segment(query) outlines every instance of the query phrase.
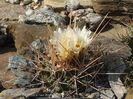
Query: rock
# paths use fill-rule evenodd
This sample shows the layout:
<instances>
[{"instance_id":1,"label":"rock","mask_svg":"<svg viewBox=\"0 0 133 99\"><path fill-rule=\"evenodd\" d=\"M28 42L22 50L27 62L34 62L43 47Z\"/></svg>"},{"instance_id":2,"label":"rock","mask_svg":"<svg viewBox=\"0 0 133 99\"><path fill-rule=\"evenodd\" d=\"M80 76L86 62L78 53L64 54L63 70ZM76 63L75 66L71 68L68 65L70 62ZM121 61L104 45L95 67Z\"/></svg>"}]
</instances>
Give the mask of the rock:
<instances>
[{"instance_id":1,"label":"rock","mask_svg":"<svg viewBox=\"0 0 133 99\"><path fill-rule=\"evenodd\" d=\"M18 52L22 50L23 48L28 47L29 49L29 46L34 40L39 39L43 40L47 40L51 34L49 31L49 30L48 26L44 25L32 25L17 23L11 23L8 28L10 35L12 35L14 39L15 45L17 49ZM50 30L51 28L51 32L52 31L55 29L54 26L51 26Z\"/></svg>"},{"instance_id":2,"label":"rock","mask_svg":"<svg viewBox=\"0 0 133 99\"><path fill-rule=\"evenodd\" d=\"M80 5L80 1L78 0L65 0L65 9L69 12L74 11L72 10L77 10L78 9Z\"/></svg>"},{"instance_id":3,"label":"rock","mask_svg":"<svg viewBox=\"0 0 133 99\"><path fill-rule=\"evenodd\" d=\"M80 9L72 11L71 14L73 17L80 17L85 16L90 13L94 13L94 10L92 8L88 8L86 9Z\"/></svg>"},{"instance_id":4,"label":"rock","mask_svg":"<svg viewBox=\"0 0 133 99\"><path fill-rule=\"evenodd\" d=\"M4 24L1 23L0 26L0 36L1 34L6 35L7 33L7 29L8 25Z\"/></svg>"},{"instance_id":5,"label":"rock","mask_svg":"<svg viewBox=\"0 0 133 99\"><path fill-rule=\"evenodd\" d=\"M106 89L108 90L101 90L100 93L100 97L103 99L116 99L115 96L115 95L112 91L111 89Z\"/></svg>"},{"instance_id":6,"label":"rock","mask_svg":"<svg viewBox=\"0 0 133 99\"><path fill-rule=\"evenodd\" d=\"M9 58L8 70L9 69L11 69L12 72L16 74L16 71L19 70L27 70L28 68L28 70L34 67L31 61L26 60L24 57L20 56L13 56ZM17 76L22 76L19 74L17 74Z\"/></svg>"},{"instance_id":7,"label":"rock","mask_svg":"<svg viewBox=\"0 0 133 99\"><path fill-rule=\"evenodd\" d=\"M133 14L133 6L132 8L133 4L133 1L131 0L92 0L93 4L93 6L96 12L99 13L107 14L109 11L111 13L119 11L122 13L127 14Z\"/></svg>"},{"instance_id":8,"label":"rock","mask_svg":"<svg viewBox=\"0 0 133 99\"><path fill-rule=\"evenodd\" d=\"M87 15L82 17L82 19L84 19L87 23L89 26L90 30L94 31L99 25L101 22L103 18L101 18L103 17L99 15L94 13L91 13L87 14Z\"/></svg>"},{"instance_id":9,"label":"rock","mask_svg":"<svg viewBox=\"0 0 133 99\"><path fill-rule=\"evenodd\" d=\"M98 92L94 92L90 94L86 94L85 96L89 99L99 99L99 93Z\"/></svg>"},{"instance_id":10,"label":"rock","mask_svg":"<svg viewBox=\"0 0 133 99\"><path fill-rule=\"evenodd\" d=\"M52 98L61 98L61 94L57 93L53 93L52 96Z\"/></svg>"},{"instance_id":11,"label":"rock","mask_svg":"<svg viewBox=\"0 0 133 99\"><path fill-rule=\"evenodd\" d=\"M44 4L46 5L50 5L56 8L57 7L62 7L63 9L64 5L64 0L44 0ZM91 0L79 0L81 5L86 6L92 6L92 4Z\"/></svg>"},{"instance_id":12,"label":"rock","mask_svg":"<svg viewBox=\"0 0 133 99\"><path fill-rule=\"evenodd\" d=\"M43 40L38 39L36 40L31 43L31 47L33 47L33 51L35 48L35 50L39 50L40 52L45 51L46 51L45 46L45 42L41 41Z\"/></svg>"},{"instance_id":13,"label":"rock","mask_svg":"<svg viewBox=\"0 0 133 99\"><path fill-rule=\"evenodd\" d=\"M101 37L100 34L97 38L96 43L98 43L103 46L100 47L102 48L107 48L103 50L104 54L105 52L107 56L105 56L104 61L105 66L108 66L108 72L107 70L108 80L110 85L113 92L114 92L118 99L120 99L124 97L124 96L127 92L127 90L120 79L121 74L125 72L124 71L126 68L126 66L123 60L127 58L131 55L132 55L131 53L131 49L125 44L124 44L117 40L105 37ZM95 46L99 44L97 44L96 45L92 45ZM99 48L99 47L95 47L98 48Z\"/></svg>"},{"instance_id":14,"label":"rock","mask_svg":"<svg viewBox=\"0 0 133 99\"><path fill-rule=\"evenodd\" d=\"M20 56L13 56L9 57L9 59L8 69L12 70L11 71L16 77L14 84L18 86L25 86L31 84L31 81L33 77L32 77L34 70L33 71L34 67L34 66L32 62L33 61L26 60L24 57Z\"/></svg>"},{"instance_id":15,"label":"rock","mask_svg":"<svg viewBox=\"0 0 133 99\"><path fill-rule=\"evenodd\" d=\"M108 73L115 73L111 75L112 74L108 75L108 77L109 83L113 91L117 97L118 99L122 99L127 92L127 90L120 79L120 74L121 76L122 72L123 74L126 68L126 66L122 58L114 55L108 55L110 56L106 57L106 59L108 66ZM116 74L117 73L119 74Z\"/></svg>"},{"instance_id":16,"label":"rock","mask_svg":"<svg viewBox=\"0 0 133 99\"><path fill-rule=\"evenodd\" d=\"M109 54L114 54L118 57L120 57L124 59L126 59L130 56L132 55L131 50L131 49L127 44L123 44L120 40L119 42L118 39L112 38L106 37L108 36L104 36L103 37L102 32L97 38L92 44L91 46L93 51L93 49L96 50L96 48L97 48L96 46L98 46L101 48L105 48L103 50L104 53ZM111 63L112 63L109 57L107 57L110 64ZM112 55L112 58L115 62L115 58L114 60ZM96 47L95 49L94 47Z\"/></svg>"},{"instance_id":17,"label":"rock","mask_svg":"<svg viewBox=\"0 0 133 99\"><path fill-rule=\"evenodd\" d=\"M38 0L32 0L36 3L40 1Z\"/></svg>"},{"instance_id":18,"label":"rock","mask_svg":"<svg viewBox=\"0 0 133 99\"><path fill-rule=\"evenodd\" d=\"M41 88L36 88L28 89L22 88L18 88L16 89L9 89L5 90L0 93L0 98L4 99L18 99L18 97L22 97L26 97L26 99L29 97L34 95L40 92L41 90ZM9 97L10 97L11 98L9 98ZM19 98L19 99L20 99L21 98Z\"/></svg>"},{"instance_id":19,"label":"rock","mask_svg":"<svg viewBox=\"0 0 133 99\"><path fill-rule=\"evenodd\" d=\"M33 2L36 3L40 2L37 0L21 0L23 1L19 0L4 0L7 2L13 4L20 4L21 2L21 5L27 5Z\"/></svg>"},{"instance_id":20,"label":"rock","mask_svg":"<svg viewBox=\"0 0 133 99\"><path fill-rule=\"evenodd\" d=\"M20 0L4 0L7 2L14 4L19 4L20 2Z\"/></svg>"},{"instance_id":21,"label":"rock","mask_svg":"<svg viewBox=\"0 0 133 99\"><path fill-rule=\"evenodd\" d=\"M29 9L25 12L26 16L28 16L32 15L34 11L32 10L34 9Z\"/></svg>"},{"instance_id":22,"label":"rock","mask_svg":"<svg viewBox=\"0 0 133 99\"><path fill-rule=\"evenodd\" d=\"M73 11L71 14L74 18L74 21L78 21L76 22L80 21L84 21L84 25L85 23L89 29L93 31L98 27L103 18L101 18L103 17L99 15L95 13L94 13L93 9L89 8L85 9L81 9Z\"/></svg>"},{"instance_id":23,"label":"rock","mask_svg":"<svg viewBox=\"0 0 133 99\"><path fill-rule=\"evenodd\" d=\"M27 5L31 3L32 3L33 0L23 0L22 5Z\"/></svg>"},{"instance_id":24,"label":"rock","mask_svg":"<svg viewBox=\"0 0 133 99\"><path fill-rule=\"evenodd\" d=\"M56 13L51 10L47 10L46 7L44 7L39 9L33 10L35 11L31 14L27 15L22 15L18 18L20 18L19 21L22 22L20 21L27 23L29 23L34 24L32 23L45 24L43 23L48 24L46 23L51 24L52 24L56 26L63 24L65 24L66 23L64 18L61 16L59 15L61 14Z\"/></svg>"},{"instance_id":25,"label":"rock","mask_svg":"<svg viewBox=\"0 0 133 99\"><path fill-rule=\"evenodd\" d=\"M0 50L0 81L3 87L6 88L11 88L12 86L11 84L11 86L5 82L11 81L10 80L15 78L15 76L9 71L7 71L8 59L9 57L16 54L15 51L15 49L14 48L6 47L1 47Z\"/></svg>"},{"instance_id":26,"label":"rock","mask_svg":"<svg viewBox=\"0 0 133 99\"><path fill-rule=\"evenodd\" d=\"M24 8L22 6L9 4L4 2L1 2L4 0L0 0L0 12L1 12L0 16L0 20L6 20L6 19L10 20L14 20L18 19L18 17L19 15L24 13Z\"/></svg>"}]
</instances>

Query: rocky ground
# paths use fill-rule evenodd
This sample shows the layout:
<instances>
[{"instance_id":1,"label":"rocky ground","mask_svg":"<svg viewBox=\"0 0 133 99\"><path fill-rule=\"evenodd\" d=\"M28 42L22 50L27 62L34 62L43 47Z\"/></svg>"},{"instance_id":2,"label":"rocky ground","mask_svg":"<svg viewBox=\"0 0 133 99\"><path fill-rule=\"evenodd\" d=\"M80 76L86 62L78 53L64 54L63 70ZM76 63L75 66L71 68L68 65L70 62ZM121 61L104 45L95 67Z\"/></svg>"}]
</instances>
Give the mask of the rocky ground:
<instances>
[{"instance_id":1,"label":"rocky ground","mask_svg":"<svg viewBox=\"0 0 133 99\"><path fill-rule=\"evenodd\" d=\"M5 92L0 93L0 99L14 99L12 98L8 98L11 96L10 95L16 99L20 99L21 98L18 97L23 96L24 98L21 99L26 99L25 97L29 97L30 97L34 96L42 90L41 88L29 89L25 91L26 90L22 88L14 89L8 89L8 88L16 87L17 86L12 86L12 82L9 82L15 78L13 74L9 71L7 71L8 61L9 57L12 56L26 53L22 50L26 47L24 41L31 43L35 40L39 38L39 39L46 38L49 36L47 27L44 25L39 23L40 22L47 22L47 19L42 19L41 21L38 19L34 20L30 20L29 16L23 14L25 13L25 7L22 6L18 4L15 4L5 3L4 0L0 0L0 13L1 11L0 18L0 24L6 24L10 26L7 32L10 32L13 37L14 42L7 37L5 42L1 45L1 42L0 45L0 82L1 82L0 87L0 91L3 91L4 86L8 90L5 90ZM103 46L105 52L113 53L113 55L109 56L108 56L107 60L110 67L108 68L110 68L114 65L118 65L122 64L121 68L115 71L114 73L117 72L123 73L126 67L125 66L123 62L117 57L119 56L125 59L131 55L131 50L127 44L120 43L122 42L123 37L127 37L128 35L128 31L127 24L129 27L131 20L132 22L131 15L118 15L116 16L107 17L112 19L111 20L109 24L102 30L104 31L100 31L99 35L96 39L96 44L94 41L94 45L97 45L97 43ZM103 98L100 99L115 99L115 97L118 97L118 99L122 99L121 98L125 92L126 95L127 91L120 79L120 84L122 84L122 86L117 86L119 77L120 76L119 74L116 78L111 76L107 79L109 79L109 83L112 89L113 90L102 90L105 95L101 94L99 95ZM52 19L49 24L53 23L54 25L58 25L57 23L61 23L65 22L61 20L65 20L61 18L59 15L54 13L59 18L58 22L54 22ZM18 20L25 22L29 21L29 20L36 23L40 24L32 24L28 25L23 23L18 23ZM51 97L56 98L62 97L61 94L55 93ZM87 96L91 98L96 97L97 93L91 93L93 94ZM52 6L57 7L57 6L62 7L62 3L59 4L55 6L52 3ZM24 16L25 20L19 20L22 19L18 16L23 15L24 15ZM46 4L50 4L50 1L46 0ZM82 2L80 3L86 6L86 3ZM119 92L113 91L119 89L120 88ZM36 99L41 99L38 94L38 98L34 98ZM91 1L88 6L92 6ZM118 61L114 63L110 60ZM37 12L33 12L38 14L39 11L35 11ZM52 29L54 30L55 28L53 25ZM19 93L16 93L14 96L14 91ZM37 18L33 16L30 16L30 17L35 18ZM16 45L16 48L13 46L12 45ZM31 14L29 10L28 14ZM117 52L118 56L115 56ZM109 98L105 96L109 95ZM111 70L107 72L112 72ZM112 81L114 82L112 84L111 80ZM126 98L129 99L133 99L131 98ZM45 33L42 31L46 31ZM2 41L1 39L0 37L0 41ZM115 79L116 81L113 80Z\"/></svg>"}]
</instances>

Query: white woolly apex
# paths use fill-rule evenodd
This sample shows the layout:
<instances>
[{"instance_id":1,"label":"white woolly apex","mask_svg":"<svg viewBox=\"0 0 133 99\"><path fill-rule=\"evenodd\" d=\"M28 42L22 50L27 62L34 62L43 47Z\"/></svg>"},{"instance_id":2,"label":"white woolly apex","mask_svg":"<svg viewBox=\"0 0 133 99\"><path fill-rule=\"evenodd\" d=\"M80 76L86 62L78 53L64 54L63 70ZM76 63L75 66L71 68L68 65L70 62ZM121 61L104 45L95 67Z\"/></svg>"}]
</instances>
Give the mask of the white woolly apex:
<instances>
[{"instance_id":1,"label":"white woolly apex","mask_svg":"<svg viewBox=\"0 0 133 99\"><path fill-rule=\"evenodd\" d=\"M89 29L88 31L84 25L83 29L77 28L79 27L75 27L73 28L69 27L65 29L58 28L54 33L54 34L50 41L51 41L51 44L53 44L57 52L60 56L62 59L66 59L70 58L68 59L72 58L73 54L75 54L75 56L78 56L80 52L84 49L87 49L90 44L91 43L93 38L92 39L91 33L92 33Z\"/></svg>"}]
</instances>

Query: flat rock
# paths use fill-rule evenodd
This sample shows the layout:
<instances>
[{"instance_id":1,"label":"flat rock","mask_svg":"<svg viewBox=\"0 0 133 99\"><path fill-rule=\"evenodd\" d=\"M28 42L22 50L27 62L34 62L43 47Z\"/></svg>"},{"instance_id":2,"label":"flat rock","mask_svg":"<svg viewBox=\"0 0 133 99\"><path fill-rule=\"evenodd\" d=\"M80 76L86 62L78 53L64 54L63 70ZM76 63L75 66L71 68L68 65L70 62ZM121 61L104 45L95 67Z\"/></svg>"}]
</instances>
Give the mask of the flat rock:
<instances>
[{"instance_id":1,"label":"flat rock","mask_svg":"<svg viewBox=\"0 0 133 99\"><path fill-rule=\"evenodd\" d=\"M121 74L123 74L125 69L126 69L126 66L123 59L119 57L118 57L115 55L108 55L110 56L106 58L106 59L108 66L108 73L113 73L113 75L108 75L108 77L109 83L113 91L117 97L118 99L122 99L127 92L127 90L123 83L122 82L120 78ZM119 74L116 74L117 73Z\"/></svg>"},{"instance_id":2,"label":"flat rock","mask_svg":"<svg viewBox=\"0 0 133 99\"><path fill-rule=\"evenodd\" d=\"M19 17L19 21L22 22L32 24L52 24L56 26L58 26L62 24L66 24L65 18L63 17L58 13L56 13L52 10L47 9L46 7L42 7L42 8L37 9L32 12L31 14L27 15L20 15Z\"/></svg>"},{"instance_id":3,"label":"flat rock","mask_svg":"<svg viewBox=\"0 0 133 99\"><path fill-rule=\"evenodd\" d=\"M40 88L36 88L28 89L22 88L18 88L16 89L9 89L5 90L0 93L0 99L12 99L16 98L15 99L20 96L23 96L28 97L36 94L40 92L39 91L42 89ZM9 98L9 97L10 97L11 98Z\"/></svg>"},{"instance_id":4,"label":"flat rock","mask_svg":"<svg viewBox=\"0 0 133 99\"><path fill-rule=\"evenodd\" d=\"M12 87L11 82L10 85L8 81L11 81L9 80L14 79L14 74L13 76L11 72L7 72L8 58L11 56L16 54L15 49L13 48L9 48L7 47L3 48L5 47L1 48L0 49L0 80L2 83L2 84L5 88L9 88Z\"/></svg>"},{"instance_id":5,"label":"flat rock","mask_svg":"<svg viewBox=\"0 0 133 99\"><path fill-rule=\"evenodd\" d=\"M9 27L8 26L9 30L9 31L14 38L15 44L16 49L17 47L17 51L20 50L25 47L29 47L29 46L34 40L39 39L43 40L48 38L51 34L49 30L50 29L51 29L51 32L53 28L52 28L47 29L49 28L45 25L32 25L17 23L11 23Z\"/></svg>"},{"instance_id":6,"label":"flat rock","mask_svg":"<svg viewBox=\"0 0 133 99\"><path fill-rule=\"evenodd\" d=\"M99 13L104 13L105 14L109 12L114 13L114 12L119 11L124 14L133 14L133 6L132 8L133 4L133 1L131 0L92 0L93 4L93 6L96 12Z\"/></svg>"},{"instance_id":7,"label":"flat rock","mask_svg":"<svg viewBox=\"0 0 133 99\"><path fill-rule=\"evenodd\" d=\"M100 93L101 93L100 96L102 99L115 99L115 96L111 89L107 89L105 90L101 90Z\"/></svg>"},{"instance_id":8,"label":"flat rock","mask_svg":"<svg viewBox=\"0 0 133 99\"><path fill-rule=\"evenodd\" d=\"M64 7L64 0L44 0L44 4L53 6L54 7ZM86 6L92 6L92 4L91 0L79 0L81 5Z\"/></svg>"},{"instance_id":9,"label":"flat rock","mask_svg":"<svg viewBox=\"0 0 133 99\"><path fill-rule=\"evenodd\" d=\"M4 2L4 0L0 0L0 14L1 12L0 16L0 20L3 19L7 19L11 20L18 19L18 17L19 15L24 13L24 8L22 6L18 5L14 5L7 3Z\"/></svg>"}]
</instances>

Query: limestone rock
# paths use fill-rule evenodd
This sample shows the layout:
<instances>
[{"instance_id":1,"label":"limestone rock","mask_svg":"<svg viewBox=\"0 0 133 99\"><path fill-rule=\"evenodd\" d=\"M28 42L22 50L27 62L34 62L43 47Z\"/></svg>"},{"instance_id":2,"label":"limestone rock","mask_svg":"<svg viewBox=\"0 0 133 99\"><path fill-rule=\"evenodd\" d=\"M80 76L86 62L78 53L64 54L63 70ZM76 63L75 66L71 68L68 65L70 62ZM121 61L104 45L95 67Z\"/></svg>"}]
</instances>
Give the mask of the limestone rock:
<instances>
[{"instance_id":1,"label":"limestone rock","mask_svg":"<svg viewBox=\"0 0 133 99\"><path fill-rule=\"evenodd\" d=\"M78 20L79 21L83 22L86 26L87 25L88 28L93 31L96 29L102 20L103 19L102 16L101 16L98 14L94 13L94 10L90 8L86 8L88 9L81 9L73 11L72 11L71 15L74 17L74 21L77 21L77 23L79 23Z\"/></svg>"},{"instance_id":2,"label":"limestone rock","mask_svg":"<svg viewBox=\"0 0 133 99\"><path fill-rule=\"evenodd\" d=\"M65 0L65 9L69 12L70 12L79 8L80 4L80 1L78 0Z\"/></svg>"},{"instance_id":3,"label":"limestone rock","mask_svg":"<svg viewBox=\"0 0 133 99\"><path fill-rule=\"evenodd\" d=\"M65 23L65 19L61 16L60 15L60 14L53 12L55 11L49 10L48 10L44 7L39 9L34 10L32 14L24 15L22 15L18 18L20 18L19 21L21 22L30 23L33 24L31 23L45 24L43 23L48 24L52 24L56 26L60 25Z\"/></svg>"}]
</instances>

